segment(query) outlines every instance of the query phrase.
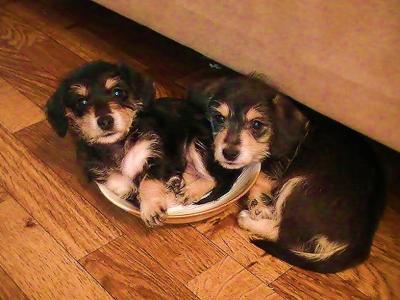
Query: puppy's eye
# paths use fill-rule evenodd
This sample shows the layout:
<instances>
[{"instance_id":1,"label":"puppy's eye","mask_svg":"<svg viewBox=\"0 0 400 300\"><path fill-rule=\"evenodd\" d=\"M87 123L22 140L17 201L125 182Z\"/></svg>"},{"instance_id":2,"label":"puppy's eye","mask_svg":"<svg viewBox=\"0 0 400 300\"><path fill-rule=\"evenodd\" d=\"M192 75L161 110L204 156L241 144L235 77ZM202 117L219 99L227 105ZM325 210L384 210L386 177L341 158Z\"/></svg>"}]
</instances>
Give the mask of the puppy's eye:
<instances>
[{"instance_id":1,"label":"puppy's eye","mask_svg":"<svg viewBox=\"0 0 400 300\"><path fill-rule=\"evenodd\" d=\"M80 107L84 107L88 104L88 100L86 98L82 97L78 99L77 102Z\"/></svg>"},{"instance_id":2,"label":"puppy's eye","mask_svg":"<svg viewBox=\"0 0 400 300\"><path fill-rule=\"evenodd\" d=\"M262 128L263 127L263 123L257 120L253 120L252 122L251 120L251 128L255 130L258 130Z\"/></svg>"},{"instance_id":3,"label":"puppy's eye","mask_svg":"<svg viewBox=\"0 0 400 300\"><path fill-rule=\"evenodd\" d=\"M121 89L123 88L116 87L114 88L113 88L112 92L112 96L116 98L121 98L119 99L125 98L126 94L125 90Z\"/></svg>"},{"instance_id":4,"label":"puppy's eye","mask_svg":"<svg viewBox=\"0 0 400 300\"><path fill-rule=\"evenodd\" d=\"M225 122L225 118L224 116L220 114L216 114L214 117L215 121L219 124L223 124Z\"/></svg>"}]
</instances>

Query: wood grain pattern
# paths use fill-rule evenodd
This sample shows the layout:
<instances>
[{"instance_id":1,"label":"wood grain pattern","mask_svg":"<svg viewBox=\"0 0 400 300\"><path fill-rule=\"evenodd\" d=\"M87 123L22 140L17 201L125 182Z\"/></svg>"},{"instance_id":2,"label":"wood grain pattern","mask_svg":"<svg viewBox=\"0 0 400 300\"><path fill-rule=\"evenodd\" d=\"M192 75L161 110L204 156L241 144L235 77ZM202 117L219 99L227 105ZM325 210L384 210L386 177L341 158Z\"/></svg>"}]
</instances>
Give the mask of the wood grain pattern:
<instances>
[{"instance_id":1,"label":"wood grain pattern","mask_svg":"<svg viewBox=\"0 0 400 300\"><path fill-rule=\"evenodd\" d=\"M389 158L390 172L389 208L386 212L375 239L370 259L362 265L336 275L321 275L302 271L272 257L249 243L247 233L237 227L236 216L241 207L233 207L222 215L202 223L149 230L138 220L105 200L94 185L87 182L75 158L74 144L68 135L66 139L58 138L45 121L38 122L30 112L30 101L42 108L65 73L89 60L100 59L126 62L156 79L158 94L165 96L183 96L188 86L202 79L233 73L225 69L218 71L209 68L206 58L142 26L113 13L89 0L0 0L0 78L4 79L12 99L18 99L18 106L5 107L9 100L0 90L0 222L0 298L18 298L18 290L29 299L64 298L88 298L95 299L111 295L117 299L136 298L199 299L226 298L259 299L337 299L362 298L399 299L400 257L399 218L400 188L398 181L400 159L399 154L382 149L382 158ZM14 201L3 188L2 184L16 197ZM70 297L75 290L84 292L78 297ZM87 270L77 264L78 258ZM7 214L4 219L4 206Z\"/></svg>"},{"instance_id":2,"label":"wood grain pattern","mask_svg":"<svg viewBox=\"0 0 400 300\"><path fill-rule=\"evenodd\" d=\"M374 239L374 246L382 250L383 252L399 261L400 261L400 239L398 234L400 231L400 214L394 209L390 207L387 207L384 214L383 220L384 221L380 223ZM400 271L399 274L400 277Z\"/></svg>"},{"instance_id":3,"label":"wood grain pattern","mask_svg":"<svg viewBox=\"0 0 400 300\"><path fill-rule=\"evenodd\" d=\"M42 40L46 37L39 31L32 30L29 26L17 19L12 15L3 10L0 13L0 44L4 47L15 48L13 49L19 50L24 47L29 46L33 44L38 41Z\"/></svg>"},{"instance_id":4,"label":"wood grain pattern","mask_svg":"<svg viewBox=\"0 0 400 300\"><path fill-rule=\"evenodd\" d=\"M269 255L265 255L264 251L256 247L249 242L247 233L239 228L237 224L236 217L241 208L238 206L233 206L223 215L218 217L195 225L198 230L204 234L226 253L228 254L254 274L266 283L270 283L276 279L290 268L289 265Z\"/></svg>"},{"instance_id":5,"label":"wood grain pattern","mask_svg":"<svg viewBox=\"0 0 400 300\"><path fill-rule=\"evenodd\" d=\"M64 185L55 173L48 169L39 161L28 152L26 148L17 141L0 126L0 181L25 209L37 219L45 229L51 233L74 257L79 258L87 254L117 237L119 233L108 220L78 194Z\"/></svg>"},{"instance_id":6,"label":"wood grain pattern","mask_svg":"<svg viewBox=\"0 0 400 300\"><path fill-rule=\"evenodd\" d=\"M44 70L35 66L34 62L24 55L11 49L3 48L0 47L0 76L30 100L38 105L38 106L43 107L59 83L55 77Z\"/></svg>"},{"instance_id":7,"label":"wood grain pattern","mask_svg":"<svg viewBox=\"0 0 400 300\"><path fill-rule=\"evenodd\" d=\"M28 299L18 286L15 283L5 272L1 267L0 270L0 299L7 300L5 299L26 300ZM1 210L1 205L0 208Z\"/></svg>"},{"instance_id":8,"label":"wood grain pattern","mask_svg":"<svg viewBox=\"0 0 400 300\"><path fill-rule=\"evenodd\" d=\"M0 241L0 265L16 283L28 297L39 299L110 299L112 298L98 285L64 249L30 216L10 197L0 204Z\"/></svg>"},{"instance_id":9,"label":"wood grain pattern","mask_svg":"<svg viewBox=\"0 0 400 300\"><path fill-rule=\"evenodd\" d=\"M200 299L250 299L254 300L259 299L266 299L274 294L273 290L269 288L257 278L230 257L224 257L221 261L190 281L188 285L189 289L195 293Z\"/></svg>"},{"instance_id":10,"label":"wood grain pattern","mask_svg":"<svg viewBox=\"0 0 400 300\"><path fill-rule=\"evenodd\" d=\"M342 281L341 278L336 275L326 275L309 272L296 268L292 268L272 283L271 286L274 290L284 298L297 299L342 299L368 299L368 297L355 288Z\"/></svg>"},{"instance_id":11,"label":"wood grain pattern","mask_svg":"<svg viewBox=\"0 0 400 300\"><path fill-rule=\"evenodd\" d=\"M372 299L400 299L400 289L398 285L400 277L400 262L392 257L387 255L388 254L376 247L372 247L371 255L367 262L355 268L350 269L340 273L337 275Z\"/></svg>"},{"instance_id":12,"label":"wood grain pattern","mask_svg":"<svg viewBox=\"0 0 400 300\"><path fill-rule=\"evenodd\" d=\"M35 1L24 1L7 4L6 10L12 13L30 24L37 29L39 29L69 50L81 57L84 61L89 61L101 59L111 61L125 61L134 67L139 70L143 71L147 68L131 56L127 55L122 51L111 44L104 41L104 38L99 37L87 30L78 26L73 26L75 22L70 20L68 11L54 9L54 7ZM85 11L80 9L80 14Z\"/></svg>"},{"instance_id":13,"label":"wood grain pattern","mask_svg":"<svg viewBox=\"0 0 400 300\"><path fill-rule=\"evenodd\" d=\"M44 114L39 107L32 103L31 101L21 94L14 88L6 82L0 78L0 108L1 106L0 115L0 124L4 126L7 130L11 132L15 132L20 130L33 124L41 121L45 118Z\"/></svg>"},{"instance_id":14,"label":"wood grain pattern","mask_svg":"<svg viewBox=\"0 0 400 300\"><path fill-rule=\"evenodd\" d=\"M209 240L192 227L188 226L173 226L161 228L154 230L146 228L140 219L135 218L112 205L101 195L93 184L89 184L82 176L80 169L75 160L74 148L70 139L65 140L59 139L44 121L19 132L16 136L22 142L38 157L42 160L51 168L70 186L96 207L119 228L136 244L144 249L160 263L164 268L174 272L175 276L185 283L219 261L223 256L223 252ZM63 149L63 155L59 155L60 149Z\"/></svg>"},{"instance_id":15,"label":"wood grain pattern","mask_svg":"<svg viewBox=\"0 0 400 300\"><path fill-rule=\"evenodd\" d=\"M81 263L88 272L97 279L100 283L111 295L117 299L198 299L190 291L174 278L174 273L169 273L169 269L163 269L151 255L147 254L145 248L141 248L124 236L113 241L104 247L92 253L81 260Z\"/></svg>"},{"instance_id":16,"label":"wood grain pattern","mask_svg":"<svg viewBox=\"0 0 400 300\"><path fill-rule=\"evenodd\" d=\"M47 38L28 47L21 48L21 53L25 55L31 60L35 62L35 65L41 68L47 72L52 75L58 80L60 80L66 76L70 72L74 69L87 62L71 51L50 38L46 37Z\"/></svg>"}]
</instances>

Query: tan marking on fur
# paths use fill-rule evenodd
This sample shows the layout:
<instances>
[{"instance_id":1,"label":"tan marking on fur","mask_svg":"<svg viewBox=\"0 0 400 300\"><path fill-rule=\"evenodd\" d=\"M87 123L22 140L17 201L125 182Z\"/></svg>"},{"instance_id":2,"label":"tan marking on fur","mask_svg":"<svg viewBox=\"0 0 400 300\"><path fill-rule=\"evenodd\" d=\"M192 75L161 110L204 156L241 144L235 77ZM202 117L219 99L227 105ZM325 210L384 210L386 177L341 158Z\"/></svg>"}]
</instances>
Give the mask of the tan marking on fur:
<instances>
[{"instance_id":1,"label":"tan marking on fur","mask_svg":"<svg viewBox=\"0 0 400 300\"><path fill-rule=\"evenodd\" d=\"M70 87L70 88L73 92L81 96L85 96L84 97L88 96L88 88L85 86L81 84L75 84Z\"/></svg>"},{"instance_id":2,"label":"tan marking on fur","mask_svg":"<svg viewBox=\"0 0 400 300\"><path fill-rule=\"evenodd\" d=\"M106 182L105 181L105 186L114 193L120 198L123 199L127 199L132 193L136 191L136 188L132 180L128 177L118 172L111 172Z\"/></svg>"},{"instance_id":3,"label":"tan marking on fur","mask_svg":"<svg viewBox=\"0 0 400 300\"><path fill-rule=\"evenodd\" d=\"M238 223L240 227L250 232L252 237L255 238L266 239L272 241L277 241L279 234L279 228L276 223L276 220L272 219L262 219L256 220L252 219L248 210L244 210L239 213L238 219Z\"/></svg>"},{"instance_id":4,"label":"tan marking on fur","mask_svg":"<svg viewBox=\"0 0 400 300\"><path fill-rule=\"evenodd\" d=\"M71 110L67 110L65 115L69 118L71 127L75 131L84 139L89 143L95 143L108 144L116 142L126 136L129 131L131 126L135 119L137 111L133 109L123 107L115 103L110 103L109 106L111 110L111 115L114 120L114 126L113 130L114 134L110 136L105 136L105 132L98 126L96 116L93 107L90 107L83 117L76 117Z\"/></svg>"},{"instance_id":5,"label":"tan marking on fur","mask_svg":"<svg viewBox=\"0 0 400 300\"><path fill-rule=\"evenodd\" d=\"M117 85L120 81L120 77L119 76L115 76L117 77L114 77L106 79L105 83L105 87L106 89L110 89Z\"/></svg>"},{"instance_id":6,"label":"tan marking on fur","mask_svg":"<svg viewBox=\"0 0 400 300\"><path fill-rule=\"evenodd\" d=\"M309 242L315 244L314 252L306 252L299 250L290 250L294 253L307 259L314 261L322 261L326 260L332 256L339 253L343 252L349 245L346 243L330 241L326 236L322 235L317 235Z\"/></svg>"},{"instance_id":7,"label":"tan marking on fur","mask_svg":"<svg viewBox=\"0 0 400 300\"><path fill-rule=\"evenodd\" d=\"M184 200L184 204L186 205L194 203L198 201L215 187L216 183L213 178L204 178L200 177L188 172L183 174L183 178L185 182L185 185L183 189L183 195L182 199Z\"/></svg>"},{"instance_id":8,"label":"tan marking on fur","mask_svg":"<svg viewBox=\"0 0 400 300\"><path fill-rule=\"evenodd\" d=\"M245 119L248 121L255 120L253 119L258 119L263 117L263 114L256 109L257 108L251 107L253 108L250 108L246 114Z\"/></svg>"},{"instance_id":9,"label":"tan marking on fur","mask_svg":"<svg viewBox=\"0 0 400 300\"><path fill-rule=\"evenodd\" d=\"M272 190L276 184L276 180L274 180L268 177L265 173L261 172L258 177L255 184L253 186L250 190L248 198L251 199L259 199L262 195L263 194L271 195Z\"/></svg>"},{"instance_id":10,"label":"tan marking on fur","mask_svg":"<svg viewBox=\"0 0 400 300\"><path fill-rule=\"evenodd\" d=\"M110 102L109 107L112 113L111 113L114 119L114 126L116 129L118 131L126 133L130 130L131 126L135 119L137 114L137 110L124 107L123 107L116 103L111 103Z\"/></svg>"},{"instance_id":11,"label":"tan marking on fur","mask_svg":"<svg viewBox=\"0 0 400 300\"><path fill-rule=\"evenodd\" d=\"M240 154L234 162L234 166L231 162L227 162L223 155L222 151L225 147L225 140L228 130L229 129L224 129L216 134L214 138L214 143L215 147L214 154L214 158L224 167L230 169L237 169L245 166L250 164L254 162L258 162L262 161L265 157L269 156L269 145L271 134L269 130L266 130L266 134L262 137L260 139L256 140L248 129L242 128L240 135L240 143L239 148Z\"/></svg>"},{"instance_id":12,"label":"tan marking on fur","mask_svg":"<svg viewBox=\"0 0 400 300\"><path fill-rule=\"evenodd\" d=\"M261 172L258 177L256 182L251 189L248 196L247 201L247 206L249 210L252 219L272 218L273 212L274 211L273 207L267 206L264 202L262 198L264 194L269 195L267 196L272 197L272 191L277 181L268 177L265 173ZM257 203L255 206L252 201L256 201Z\"/></svg>"},{"instance_id":13,"label":"tan marking on fur","mask_svg":"<svg viewBox=\"0 0 400 300\"><path fill-rule=\"evenodd\" d=\"M211 178L211 176L208 172L204 164L204 162L201 156L201 155L196 148L196 145L199 145L199 147L203 147L204 146L200 145L198 141L193 141L189 146L186 155L186 160L189 166L193 166L194 170L201 176L199 177L207 178Z\"/></svg>"},{"instance_id":14,"label":"tan marking on fur","mask_svg":"<svg viewBox=\"0 0 400 300\"><path fill-rule=\"evenodd\" d=\"M229 106L225 103L221 103L219 106L215 107L215 110L219 112L220 114L226 118L230 115L230 110Z\"/></svg>"},{"instance_id":15,"label":"tan marking on fur","mask_svg":"<svg viewBox=\"0 0 400 300\"><path fill-rule=\"evenodd\" d=\"M161 225L167 209L175 204L175 196L166 186L162 181L153 179L143 179L139 186L139 193L140 207L141 217L147 226Z\"/></svg>"},{"instance_id":16,"label":"tan marking on fur","mask_svg":"<svg viewBox=\"0 0 400 300\"><path fill-rule=\"evenodd\" d=\"M239 225L243 228L260 237L269 240L274 241L278 240L281 219L284 206L288 197L296 187L304 181L304 177L294 177L286 182L281 188L276 201L275 205L275 209L273 215L271 219L265 219L255 220L251 219L250 213L246 209L241 216L239 214ZM264 230L262 229L264 226Z\"/></svg>"},{"instance_id":17,"label":"tan marking on fur","mask_svg":"<svg viewBox=\"0 0 400 300\"><path fill-rule=\"evenodd\" d=\"M127 150L120 167L122 174L130 178L134 178L143 171L148 162L150 158L156 157L160 154L155 150L156 145L159 143L159 139L155 136L149 136L141 138L137 141Z\"/></svg>"},{"instance_id":18,"label":"tan marking on fur","mask_svg":"<svg viewBox=\"0 0 400 300\"><path fill-rule=\"evenodd\" d=\"M214 136L214 148L215 148L214 152L214 156L215 160L221 162L225 161L225 158L223 157L222 150L224 149L225 145L225 141L227 133L228 132L227 129L224 129L220 131Z\"/></svg>"},{"instance_id":19,"label":"tan marking on fur","mask_svg":"<svg viewBox=\"0 0 400 300\"><path fill-rule=\"evenodd\" d=\"M202 158L196 147L197 142L195 141L190 144L187 150L186 155L187 166L183 174L185 185L182 191L183 195L181 200L187 204L194 203L201 199L203 196L214 188L216 183L214 178L210 175L205 166Z\"/></svg>"},{"instance_id":20,"label":"tan marking on fur","mask_svg":"<svg viewBox=\"0 0 400 300\"><path fill-rule=\"evenodd\" d=\"M239 149L240 153L236 160L234 161L235 165L230 164L224 157L222 152L225 147L224 140L228 129L224 129L224 130L217 134L214 139L215 150L214 155L215 159L225 168L232 169L237 169L245 166L250 164L254 162L258 162L262 161L265 157L269 156L269 142L257 141L247 129L243 129L240 134L240 142Z\"/></svg>"}]
</instances>

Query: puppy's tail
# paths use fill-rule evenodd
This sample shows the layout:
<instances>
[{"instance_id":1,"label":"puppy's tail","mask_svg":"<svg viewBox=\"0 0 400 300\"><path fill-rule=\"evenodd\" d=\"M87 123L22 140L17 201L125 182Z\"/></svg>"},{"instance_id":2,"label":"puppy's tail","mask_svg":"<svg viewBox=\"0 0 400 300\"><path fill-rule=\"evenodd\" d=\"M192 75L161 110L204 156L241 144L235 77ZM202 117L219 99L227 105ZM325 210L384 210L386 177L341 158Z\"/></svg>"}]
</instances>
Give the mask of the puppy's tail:
<instances>
[{"instance_id":1,"label":"puppy's tail","mask_svg":"<svg viewBox=\"0 0 400 300\"><path fill-rule=\"evenodd\" d=\"M366 245L363 247L354 247L339 243L330 242L329 243L325 237L318 237L319 240L316 242L314 248L310 252L286 249L278 243L266 240L254 240L251 242L271 255L292 265L308 270L321 273L335 273L347 269L360 263L366 259L369 255L370 245Z\"/></svg>"}]
</instances>

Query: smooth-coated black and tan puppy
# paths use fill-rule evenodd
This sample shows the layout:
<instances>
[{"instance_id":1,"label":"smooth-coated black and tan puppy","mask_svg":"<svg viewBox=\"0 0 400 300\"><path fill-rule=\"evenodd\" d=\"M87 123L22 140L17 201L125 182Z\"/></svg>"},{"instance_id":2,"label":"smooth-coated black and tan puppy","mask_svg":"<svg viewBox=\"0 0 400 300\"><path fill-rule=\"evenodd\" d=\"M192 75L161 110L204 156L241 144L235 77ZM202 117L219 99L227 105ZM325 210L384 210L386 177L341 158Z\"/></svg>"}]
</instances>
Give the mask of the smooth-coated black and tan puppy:
<instances>
[{"instance_id":1,"label":"smooth-coated black and tan puppy","mask_svg":"<svg viewBox=\"0 0 400 300\"><path fill-rule=\"evenodd\" d=\"M164 145L156 131L152 130L149 125L153 120L139 117L145 107L149 106L154 97L155 92L153 82L124 64L113 64L101 61L95 61L82 66L67 76L47 103L46 109L48 120L59 136L65 136L69 128L78 143L77 152L78 156L83 162L85 171L90 179L103 183L112 191L120 197L126 199L134 195L139 199L142 218L148 225L155 225L161 222L166 209L175 202L175 195L166 185L169 169L164 166L168 161L165 157L163 150Z\"/></svg>"},{"instance_id":2,"label":"smooth-coated black and tan puppy","mask_svg":"<svg viewBox=\"0 0 400 300\"><path fill-rule=\"evenodd\" d=\"M254 243L276 257L297 266L314 271L326 273L336 272L360 263L368 257L373 236L382 211L384 198L379 167L374 155L368 146L358 134L332 121L322 117L314 117L312 112L295 104L292 100L269 87L259 79L252 77L223 78L204 86L192 95L195 102L203 101L207 106L214 133L215 159L224 167L230 169L239 169L253 162L262 162L262 171L255 185L251 190L247 200L248 210L243 210L238 217L238 224L251 233Z\"/></svg>"}]
</instances>

